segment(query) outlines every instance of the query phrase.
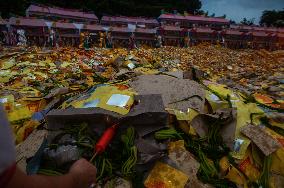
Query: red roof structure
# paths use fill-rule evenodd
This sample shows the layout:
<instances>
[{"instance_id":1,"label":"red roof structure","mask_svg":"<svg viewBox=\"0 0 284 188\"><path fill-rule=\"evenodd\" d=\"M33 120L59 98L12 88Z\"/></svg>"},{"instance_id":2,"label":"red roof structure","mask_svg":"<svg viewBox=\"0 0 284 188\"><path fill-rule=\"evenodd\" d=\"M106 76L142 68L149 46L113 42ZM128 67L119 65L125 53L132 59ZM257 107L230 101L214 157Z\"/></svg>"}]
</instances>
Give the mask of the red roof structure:
<instances>
[{"instance_id":1,"label":"red roof structure","mask_svg":"<svg viewBox=\"0 0 284 188\"><path fill-rule=\"evenodd\" d=\"M260 37L266 37L269 35L265 32L261 31L253 31L252 34L253 36Z\"/></svg>"},{"instance_id":2,"label":"red roof structure","mask_svg":"<svg viewBox=\"0 0 284 188\"><path fill-rule=\"evenodd\" d=\"M129 23L146 24L154 24L158 25L159 24L157 20L152 18L136 17L117 16L103 16L101 20L101 21L106 22L118 22Z\"/></svg>"},{"instance_id":3,"label":"red roof structure","mask_svg":"<svg viewBox=\"0 0 284 188\"><path fill-rule=\"evenodd\" d=\"M45 24L45 20L41 19L37 19L25 18L19 18L11 17L9 20L9 24L14 25L24 26L37 27L46 27L47 25Z\"/></svg>"},{"instance_id":4,"label":"red roof structure","mask_svg":"<svg viewBox=\"0 0 284 188\"><path fill-rule=\"evenodd\" d=\"M77 29L73 23L69 23L59 22L54 22L54 23L53 27L63 29Z\"/></svg>"},{"instance_id":5,"label":"red roof structure","mask_svg":"<svg viewBox=\"0 0 284 188\"><path fill-rule=\"evenodd\" d=\"M239 25L231 24L230 27L232 29L239 29L240 26Z\"/></svg>"},{"instance_id":6,"label":"red roof structure","mask_svg":"<svg viewBox=\"0 0 284 188\"><path fill-rule=\"evenodd\" d=\"M154 34L156 33L156 29L152 29L142 28L136 28L135 32L138 33Z\"/></svg>"},{"instance_id":7,"label":"red roof structure","mask_svg":"<svg viewBox=\"0 0 284 188\"><path fill-rule=\"evenodd\" d=\"M87 24L85 25L84 25L83 29L88 30L99 31L103 31L103 29L101 25Z\"/></svg>"},{"instance_id":8,"label":"red roof structure","mask_svg":"<svg viewBox=\"0 0 284 188\"><path fill-rule=\"evenodd\" d=\"M226 18L221 18L200 16L184 16L172 14L164 14L160 15L158 19L167 19L182 20L202 22L209 22L220 23L229 24L229 20L225 19Z\"/></svg>"},{"instance_id":9,"label":"red roof structure","mask_svg":"<svg viewBox=\"0 0 284 188\"><path fill-rule=\"evenodd\" d=\"M251 30L249 31L253 30L253 27L252 26L242 25L239 29L247 30Z\"/></svg>"},{"instance_id":10,"label":"red roof structure","mask_svg":"<svg viewBox=\"0 0 284 188\"><path fill-rule=\"evenodd\" d=\"M230 35L241 35L244 33L236 30L225 30L225 34Z\"/></svg>"},{"instance_id":11,"label":"red roof structure","mask_svg":"<svg viewBox=\"0 0 284 188\"><path fill-rule=\"evenodd\" d=\"M272 31L276 31L278 30L276 28L269 28L263 27L255 26L251 28L255 31L264 31L264 32L269 30L270 29ZM275 30L275 29L276 29L276 30Z\"/></svg>"},{"instance_id":12,"label":"red roof structure","mask_svg":"<svg viewBox=\"0 0 284 188\"><path fill-rule=\"evenodd\" d=\"M217 31L210 29L212 28L195 28L192 30L198 33L214 33Z\"/></svg>"},{"instance_id":13,"label":"red roof structure","mask_svg":"<svg viewBox=\"0 0 284 188\"><path fill-rule=\"evenodd\" d=\"M233 30L242 30L253 31L257 31L269 33L284 33L284 28L267 27L255 26L238 25L230 25L230 28Z\"/></svg>"},{"instance_id":14,"label":"red roof structure","mask_svg":"<svg viewBox=\"0 0 284 188\"><path fill-rule=\"evenodd\" d=\"M278 33L277 36L278 38L282 38L283 41L284 39L284 34L280 33Z\"/></svg>"},{"instance_id":15,"label":"red roof structure","mask_svg":"<svg viewBox=\"0 0 284 188\"><path fill-rule=\"evenodd\" d=\"M74 9L66 9L55 7L50 7L42 5L30 5L26 11L27 16L29 16L34 14L47 15L53 15L61 17L67 17L74 18L85 19L98 20L97 16L95 14Z\"/></svg>"},{"instance_id":16,"label":"red roof structure","mask_svg":"<svg viewBox=\"0 0 284 188\"><path fill-rule=\"evenodd\" d=\"M284 33L284 28L278 28L278 32L280 33Z\"/></svg>"},{"instance_id":17,"label":"red roof structure","mask_svg":"<svg viewBox=\"0 0 284 188\"><path fill-rule=\"evenodd\" d=\"M110 31L115 32L128 33L132 32L127 28L129 27L111 27Z\"/></svg>"},{"instance_id":18,"label":"red roof structure","mask_svg":"<svg viewBox=\"0 0 284 188\"><path fill-rule=\"evenodd\" d=\"M183 31L181 30L183 29L178 26L164 25L160 27L160 29L168 31Z\"/></svg>"}]
</instances>

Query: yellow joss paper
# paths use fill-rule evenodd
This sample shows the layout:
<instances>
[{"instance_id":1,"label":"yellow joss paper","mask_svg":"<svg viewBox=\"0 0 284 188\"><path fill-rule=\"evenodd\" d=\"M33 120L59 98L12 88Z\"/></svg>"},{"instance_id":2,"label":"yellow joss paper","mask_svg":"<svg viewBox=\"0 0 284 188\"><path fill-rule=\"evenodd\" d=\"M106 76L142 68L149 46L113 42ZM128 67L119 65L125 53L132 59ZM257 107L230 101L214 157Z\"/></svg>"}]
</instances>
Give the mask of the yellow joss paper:
<instances>
[{"instance_id":1,"label":"yellow joss paper","mask_svg":"<svg viewBox=\"0 0 284 188\"><path fill-rule=\"evenodd\" d=\"M164 163L158 162L157 162L147 178L144 183L144 186L147 188L184 188L189 178L187 175L180 171Z\"/></svg>"},{"instance_id":2,"label":"yellow joss paper","mask_svg":"<svg viewBox=\"0 0 284 188\"><path fill-rule=\"evenodd\" d=\"M39 97L41 94L41 92L36 89L35 89L31 87L24 87L24 88L19 91L19 92L27 97Z\"/></svg>"},{"instance_id":3,"label":"yellow joss paper","mask_svg":"<svg viewBox=\"0 0 284 188\"><path fill-rule=\"evenodd\" d=\"M252 154L250 149L248 149L245 154L244 159L239 163L239 167L240 171L244 173L248 178L251 181L257 181L259 178L261 174L260 173L260 169L258 169L254 163Z\"/></svg>"},{"instance_id":4,"label":"yellow joss paper","mask_svg":"<svg viewBox=\"0 0 284 188\"><path fill-rule=\"evenodd\" d=\"M279 174L283 176L284 176L284 149L283 147L277 150L275 151L277 152L272 153L272 154L271 171L277 174Z\"/></svg>"},{"instance_id":5,"label":"yellow joss paper","mask_svg":"<svg viewBox=\"0 0 284 188\"><path fill-rule=\"evenodd\" d=\"M246 137L242 135L240 131L242 127L246 126L247 124L251 123L251 119L250 115L253 114L265 113L254 103L250 103L246 104L240 100L238 96L224 85L216 84L209 84L208 87L214 91L215 91L223 98L227 98L228 94L229 96L233 106L237 108L237 122L235 134L235 140L240 142L238 147L234 147L234 151L232 152L232 156L235 158L240 160L244 158L247 148L250 144L250 140ZM220 100L217 96L210 92L211 93L207 93L207 98L213 109L214 110L221 108L228 107L229 107L227 102ZM253 117L253 123L257 125L261 124L260 123L259 116L255 117Z\"/></svg>"},{"instance_id":6,"label":"yellow joss paper","mask_svg":"<svg viewBox=\"0 0 284 188\"><path fill-rule=\"evenodd\" d=\"M274 108L281 108L281 104L274 104L274 100L270 97L266 95L258 93L255 93L253 96L255 97L256 101L262 104L264 104L270 106Z\"/></svg>"},{"instance_id":7,"label":"yellow joss paper","mask_svg":"<svg viewBox=\"0 0 284 188\"><path fill-rule=\"evenodd\" d=\"M235 183L239 185L241 185L245 188L248 188L248 186L244 175L236 168L232 166L231 167L228 173L225 177L226 178Z\"/></svg>"},{"instance_id":8,"label":"yellow joss paper","mask_svg":"<svg viewBox=\"0 0 284 188\"><path fill-rule=\"evenodd\" d=\"M282 129L284 129L284 118L283 118L281 113L270 113L272 114L268 114L267 117L270 125L281 128Z\"/></svg>"},{"instance_id":9,"label":"yellow joss paper","mask_svg":"<svg viewBox=\"0 0 284 188\"><path fill-rule=\"evenodd\" d=\"M18 72L16 71L12 71L8 69L9 70L0 70L0 83L5 83L9 82L13 77L14 79L14 76L18 75Z\"/></svg>"},{"instance_id":10,"label":"yellow joss paper","mask_svg":"<svg viewBox=\"0 0 284 188\"><path fill-rule=\"evenodd\" d=\"M13 110L14 106L14 96L12 95L7 95L5 96L0 96L0 104L4 106L4 108L6 111L10 111Z\"/></svg>"},{"instance_id":11,"label":"yellow joss paper","mask_svg":"<svg viewBox=\"0 0 284 188\"><path fill-rule=\"evenodd\" d=\"M171 142L168 144L168 149L169 153L175 150L175 149L179 149L186 150L184 146L184 140L177 140L179 141Z\"/></svg>"},{"instance_id":12,"label":"yellow joss paper","mask_svg":"<svg viewBox=\"0 0 284 188\"><path fill-rule=\"evenodd\" d=\"M135 72L139 72L146 75L152 74L156 74L160 72L159 71L155 69L143 67L138 67L134 69Z\"/></svg>"},{"instance_id":13,"label":"yellow joss paper","mask_svg":"<svg viewBox=\"0 0 284 188\"><path fill-rule=\"evenodd\" d=\"M220 98L216 95L210 91L206 91L206 98L209 102L213 110L215 111L218 109L224 108L228 108L230 107L228 102L223 99L225 99L229 96L230 96L230 100L233 106L234 107L235 107L235 103L240 101L239 97L231 90L227 88L226 87L225 85L217 84L209 84L208 87L219 95L222 98Z\"/></svg>"},{"instance_id":14,"label":"yellow joss paper","mask_svg":"<svg viewBox=\"0 0 284 188\"><path fill-rule=\"evenodd\" d=\"M186 134L197 135L193 127L189 125L189 122L193 119L199 114L196 110L188 108L188 110L187 112L183 112L175 109L166 108L166 109L170 114L175 115L179 123L179 126Z\"/></svg>"},{"instance_id":15,"label":"yellow joss paper","mask_svg":"<svg viewBox=\"0 0 284 188\"><path fill-rule=\"evenodd\" d=\"M26 119L31 118L32 114L32 113L27 106L21 106L14 109L14 110L8 113L8 118L10 122L15 122Z\"/></svg>"},{"instance_id":16,"label":"yellow joss paper","mask_svg":"<svg viewBox=\"0 0 284 188\"><path fill-rule=\"evenodd\" d=\"M177 110L173 109L175 110L173 110L175 115L176 115L177 120L182 120L193 121L191 120L199 114L196 110L194 110L189 108L187 112L184 113L184 112Z\"/></svg>"},{"instance_id":17,"label":"yellow joss paper","mask_svg":"<svg viewBox=\"0 0 284 188\"><path fill-rule=\"evenodd\" d=\"M34 74L35 74L37 78L46 79L48 78L47 74L40 72L34 72Z\"/></svg>"},{"instance_id":18,"label":"yellow joss paper","mask_svg":"<svg viewBox=\"0 0 284 188\"><path fill-rule=\"evenodd\" d=\"M74 106L76 108L81 108L98 107L107 110L119 113L120 114L125 115L129 112L132 105L134 101L134 96L135 92L129 89L122 89L118 87L114 86L106 85L107 86L103 86L96 88L96 89L90 96L90 97L84 100L80 100L72 102L70 105Z\"/></svg>"},{"instance_id":19,"label":"yellow joss paper","mask_svg":"<svg viewBox=\"0 0 284 188\"><path fill-rule=\"evenodd\" d=\"M27 121L17 130L16 135L16 143L20 143L26 139L34 129L35 129L41 124L37 121L35 121L29 120L31 121Z\"/></svg>"},{"instance_id":20,"label":"yellow joss paper","mask_svg":"<svg viewBox=\"0 0 284 188\"><path fill-rule=\"evenodd\" d=\"M231 98L231 100L238 100L238 98L234 93L234 92L227 88L226 87L225 85L217 84L209 84L208 87L212 90L217 92L221 97L226 98L227 98L228 94Z\"/></svg>"},{"instance_id":21,"label":"yellow joss paper","mask_svg":"<svg viewBox=\"0 0 284 188\"><path fill-rule=\"evenodd\" d=\"M183 112L179 110L168 108L165 109L171 114L176 116L177 120L183 121L181 120L190 121L193 119L193 118L199 114L196 110L188 108L188 111L187 112Z\"/></svg>"},{"instance_id":22,"label":"yellow joss paper","mask_svg":"<svg viewBox=\"0 0 284 188\"><path fill-rule=\"evenodd\" d=\"M271 136L278 142L282 145L283 148L284 146L284 137L276 132L266 127L265 128L265 132L269 134Z\"/></svg>"},{"instance_id":23,"label":"yellow joss paper","mask_svg":"<svg viewBox=\"0 0 284 188\"><path fill-rule=\"evenodd\" d=\"M251 121L251 119L250 114L257 113L265 113L254 103L250 103L246 104L241 101L237 102L235 104L237 108L237 122L235 134L235 139L237 140L241 140L242 142L239 149L236 150L232 152L233 157L240 160L244 158L247 148L249 145L251 141L246 137L242 135L240 131L242 127L243 127L250 123ZM255 117L253 120L253 123L257 125L261 124L260 123L259 117Z\"/></svg>"},{"instance_id":24,"label":"yellow joss paper","mask_svg":"<svg viewBox=\"0 0 284 188\"><path fill-rule=\"evenodd\" d=\"M206 98L209 102L209 103L214 111L218 110L216 109L229 108L229 105L227 101L222 101L224 100L218 99L220 98L211 92L207 90L206 91Z\"/></svg>"},{"instance_id":25,"label":"yellow joss paper","mask_svg":"<svg viewBox=\"0 0 284 188\"><path fill-rule=\"evenodd\" d=\"M46 66L46 62L44 61L39 61L38 64L38 66L43 67L45 67Z\"/></svg>"},{"instance_id":26,"label":"yellow joss paper","mask_svg":"<svg viewBox=\"0 0 284 188\"><path fill-rule=\"evenodd\" d=\"M40 98L24 98L23 100L23 104L25 104L31 112L37 112L43 109L46 105L46 101L44 99Z\"/></svg>"},{"instance_id":27,"label":"yellow joss paper","mask_svg":"<svg viewBox=\"0 0 284 188\"><path fill-rule=\"evenodd\" d=\"M249 187L247 185L247 184L245 176L236 168L230 164L228 159L225 155L220 161L219 163L220 169L222 174L226 174L225 175L224 177L235 183L239 185L241 185L245 188Z\"/></svg>"},{"instance_id":28,"label":"yellow joss paper","mask_svg":"<svg viewBox=\"0 0 284 188\"><path fill-rule=\"evenodd\" d=\"M14 58L12 58L8 60L3 63L1 69L8 69L12 67L16 64L16 62Z\"/></svg>"},{"instance_id":29,"label":"yellow joss paper","mask_svg":"<svg viewBox=\"0 0 284 188\"><path fill-rule=\"evenodd\" d=\"M70 64L72 63L67 62L63 62L60 66L63 68L65 68L72 65Z\"/></svg>"}]
</instances>

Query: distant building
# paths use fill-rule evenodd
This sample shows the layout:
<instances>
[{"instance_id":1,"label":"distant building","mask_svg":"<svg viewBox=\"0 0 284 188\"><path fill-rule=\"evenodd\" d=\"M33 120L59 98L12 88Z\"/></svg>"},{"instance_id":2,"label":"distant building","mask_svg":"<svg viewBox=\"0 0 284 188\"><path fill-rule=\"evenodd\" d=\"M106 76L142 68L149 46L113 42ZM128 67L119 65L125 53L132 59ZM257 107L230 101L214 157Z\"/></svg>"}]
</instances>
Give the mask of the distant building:
<instances>
[{"instance_id":1,"label":"distant building","mask_svg":"<svg viewBox=\"0 0 284 188\"><path fill-rule=\"evenodd\" d=\"M16 30L24 30L28 41L28 45L45 46L51 33L55 33L56 42L61 46L78 46L80 42L80 35L86 33L91 36L93 44L98 46L100 37L108 32L112 39L114 47L128 47L129 37L134 33L137 46L155 46L157 43L157 37L161 38L164 46L177 46L186 47L195 45L204 42L214 44L220 44L226 47L237 49L241 48L262 49L274 50L279 49L284 49L284 28L267 27L263 27L255 25L250 26L244 25L230 24L229 20L224 18L187 15L184 16L175 14L161 14L158 19L142 17L112 16L103 16L100 22L94 13L80 11L40 5L30 5L26 12L26 17L11 18L7 20L0 19L0 25L1 41L5 37L13 35ZM9 39L7 45L13 45L16 43Z\"/></svg>"},{"instance_id":2,"label":"distant building","mask_svg":"<svg viewBox=\"0 0 284 188\"><path fill-rule=\"evenodd\" d=\"M21 29L25 30L29 45L44 46L47 40L50 30L53 29L56 33L58 37L58 41L60 38L61 45L66 46L71 46L69 45L76 46L79 42L79 31L77 27L76 28L77 23L60 22L52 21L47 21L43 19L31 18L19 18L11 17L8 23L12 28L17 29ZM103 31L103 29L100 25L94 24L82 24L81 32L87 31L91 33L97 34L99 31ZM2 23L0 19L0 29Z\"/></svg>"},{"instance_id":3,"label":"distant building","mask_svg":"<svg viewBox=\"0 0 284 188\"><path fill-rule=\"evenodd\" d=\"M159 26L159 22L155 19L151 18L137 17L116 16L103 16L101 20L101 24L107 26L123 26L127 27L128 24L132 24L142 28L154 28Z\"/></svg>"},{"instance_id":4,"label":"distant building","mask_svg":"<svg viewBox=\"0 0 284 188\"><path fill-rule=\"evenodd\" d=\"M32 5L34 4L30 5L26 11L26 16L29 17L35 17L54 21L61 20L65 20L70 22L85 23L89 23L93 24L99 22L98 18L94 13L90 12L84 12L79 10L73 9L66 9L55 7L50 7L42 5Z\"/></svg>"},{"instance_id":5,"label":"distant building","mask_svg":"<svg viewBox=\"0 0 284 188\"><path fill-rule=\"evenodd\" d=\"M183 29L178 26L170 26L172 25L165 26L167 25L159 27L158 32L158 34L162 36L164 40L164 45L167 46L180 46L180 43L182 36L181 34L182 30Z\"/></svg>"},{"instance_id":6,"label":"distant building","mask_svg":"<svg viewBox=\"0 0 284 188\"><path fill-rule=\"evenodd\" d=\"M230 25L230 29L235 30L237 30L243 32L260 31L268 33L284 33L284 28L267 27L262 27L254 25L255 26L240 25L236 25L237 24L233 25Z\"/></svg>"},{"instance_id":7,"label":"distant building","mask_svg":"<svg viewBox=\"0 0 284 188\"><path fill-rule=\"evenodd\" d=\"M213 17L197 16L190 15L188 16L184 16L172 14L162 14L158 17L158 21L163 25L174 25L179 26L183 28L191 28L195 26L198 27L209 27L215 30L220 30L223 28L228 28L230 25L229 20L228 20L224 18Z\"/></svg>"}]
</instances>

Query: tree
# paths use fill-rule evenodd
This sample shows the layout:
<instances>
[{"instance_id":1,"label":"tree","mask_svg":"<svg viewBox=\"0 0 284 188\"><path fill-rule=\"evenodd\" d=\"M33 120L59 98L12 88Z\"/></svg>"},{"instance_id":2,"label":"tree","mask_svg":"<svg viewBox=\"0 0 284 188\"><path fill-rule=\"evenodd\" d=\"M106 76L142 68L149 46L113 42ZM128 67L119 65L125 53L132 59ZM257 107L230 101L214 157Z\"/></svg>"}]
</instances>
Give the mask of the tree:
<instances>
[{"instance_id":1,"label":"tree","mask_svg":"<svg viewBox=\"0 0 284 188\"><path fill-rule=\"evenodd\" d=\"M240 23L244 25L250 25L248 26L254 25L255 18L249 19L249 20L245 18L243 18L243 19Z\"/></svg>"},{"instance_id":2,"label":"tree","mask_svg":"<svg viewBox=\"0 0 284 188\"><path fill-rule=\"evenodd\" d=\"M206 14L203 10L199 10L194 13L196 15L206 15Z\"/></svg>"},{"instance_id":3,"label":"tree","mask_svg":"<svg viewBox=\"0 0 284 188\"><path fill-rule=\"evenodd\" d=\"M264 10L260 19L260 25L272 26L279 27L283 27L284 25L284 10L280 11L282 10L277 11L275 10L265 10L265 12Z\"/></svg>"},{"instance_id":4,"label":"tree","mask_svg":"<svg viewBox=\"0 0 284 188\"><path fill-rule=\"evenodd\" d=\"M236 24L236 22L235 21L230 19L229 22L231 24Z\"/></svg>"},{"instance_id":5,"label":"tree","mask_svg":"<svg viewBox=\"0 0 284 188\"><path fill-rule=\"evenodd\" d=\"M206 10L205 16L208 17L209 12L207 11Z\"/></svg>"},{"instance_id":6,"label":"tree","mask_svg":"<svg viewBox=\"0 0 284 188\"><path fill-rule=\"evenodd\" d=\"M215 13L211 14L210 18L211 17L215 17Z\"/></svg>"}]
</instances>

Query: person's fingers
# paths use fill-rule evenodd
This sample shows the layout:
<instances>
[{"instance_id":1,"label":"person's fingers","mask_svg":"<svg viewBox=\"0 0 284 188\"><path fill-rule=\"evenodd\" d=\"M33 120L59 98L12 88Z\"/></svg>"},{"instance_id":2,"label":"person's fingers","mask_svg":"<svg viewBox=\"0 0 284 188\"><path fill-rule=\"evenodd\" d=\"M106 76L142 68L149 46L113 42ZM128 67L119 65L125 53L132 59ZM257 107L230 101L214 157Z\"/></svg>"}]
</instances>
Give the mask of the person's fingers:
<instances>
[{"instance_id":1,"label":"person's fingers","mask_svg":"<svg viewBox=\"0 0 284 188\"><path fill-rule=\"evenodd\" d=\"M86 160L85 159L81 159L77 161L71 166L70 171L71 173L75 173L84 174L87 172L92 175L96 175L97 170L96 167Z\"/></svg>"},{"instance_id":2,"label":"person's fingers","mask_svg":"<svg viewBox=\"0 0 284 188\"><path fill-rule=\"evenodd\" d=\"M73 175L81 184L81 185L85 185L89 187L91 186L89 185L95 184L96 180L96 175L97 171L96 167L86 160L85 159L81 159L77 161L71 166L69 173Z\"/></svg>"}]
</instances>

